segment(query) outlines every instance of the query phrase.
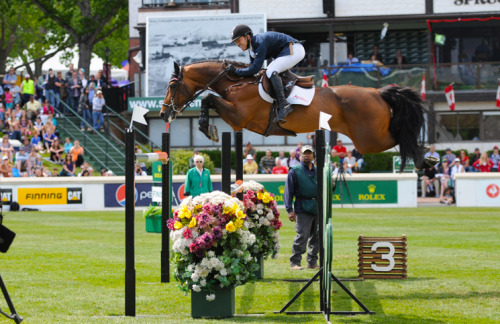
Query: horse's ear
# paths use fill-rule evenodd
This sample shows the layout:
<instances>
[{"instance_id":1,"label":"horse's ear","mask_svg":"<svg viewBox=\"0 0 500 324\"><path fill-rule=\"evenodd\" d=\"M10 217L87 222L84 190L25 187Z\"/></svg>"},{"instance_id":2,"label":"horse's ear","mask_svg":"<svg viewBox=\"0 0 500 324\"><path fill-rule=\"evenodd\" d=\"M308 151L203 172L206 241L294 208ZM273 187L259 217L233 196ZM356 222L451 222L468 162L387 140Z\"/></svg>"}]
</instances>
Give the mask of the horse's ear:
<instances>
[{"instance_id":1,"label":"horse's ear","mask_svg":"<svg viewBox=\"0 0 500 324\"><path fill-rule=\"evenodd\" d=\"M180 66L176 61L172 62L174 63L174 73L177 77L180 73Z\"/></svg>"}]
</instances>

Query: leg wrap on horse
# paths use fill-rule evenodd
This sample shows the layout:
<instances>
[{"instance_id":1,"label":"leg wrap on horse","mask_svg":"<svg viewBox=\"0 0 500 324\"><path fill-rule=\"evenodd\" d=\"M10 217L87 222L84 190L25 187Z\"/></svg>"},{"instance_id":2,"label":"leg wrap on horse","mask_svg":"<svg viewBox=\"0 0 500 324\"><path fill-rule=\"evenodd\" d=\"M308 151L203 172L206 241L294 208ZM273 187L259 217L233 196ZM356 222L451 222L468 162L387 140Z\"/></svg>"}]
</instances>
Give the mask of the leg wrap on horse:
<instances>
[{"instance_id":1,"label":"leg wrap on horse","mask_svg":"<svg viewBox=\"0 0 500 324\"><path fill-rule=\"evenodd\" d=\"M277 116L275 120L277 122L283 122L285 117L291 112L293 111L293 107L289 104L287 102L285 98L283 86L281 79L278 73L274 72L271 76L270 80L273 87L274 92L275 92L278 105L278 111Z\"/></svg>"}]
</instances>

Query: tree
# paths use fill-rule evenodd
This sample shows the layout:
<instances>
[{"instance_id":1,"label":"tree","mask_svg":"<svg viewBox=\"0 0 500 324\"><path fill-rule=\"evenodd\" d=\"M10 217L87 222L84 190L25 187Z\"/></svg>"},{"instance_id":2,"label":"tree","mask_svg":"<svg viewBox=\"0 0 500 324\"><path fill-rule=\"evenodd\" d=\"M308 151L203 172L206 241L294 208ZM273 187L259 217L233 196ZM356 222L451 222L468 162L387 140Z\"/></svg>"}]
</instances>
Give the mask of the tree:
<instances>
[{"instance_id":1,"label":"tree","mask_svg":"<svg viewBox=\"0 0 500 324\"><path fill-rule=\"evenodd\" d=\"M18 1L6 0L2 0L0 3L0 67L0 73L6 72L6 63L9 56L14 47L22 11Z\"/></svg>"},{"instance_id":2,"label":"tree","mask_svg":"<svg viewBox=\"0 0 500 324\"><path fill-rule=\"evenodd\" d=\"M84 68L88 78L91 57L94 46L128 23L128 1L124 0L32 0L45 14L49 18L55 22L68 33L72 40L77 44L79 51L79 57L78 68Z\"/></svg>"},{"instance_id":3,"label":"tree","mask_svg":"<svg viewBox=\"0 0 500 324\"><path fill-rule=\"evenodd\" d=\"M18 26L15 44L9 56L8 63L13 63L20 59L30 75L39 76L42 74L42 64L61 51L75 45L72 39L67 35L66 31L50 19L46 18L42 11L36 6L24 0L21 1L24 9L22 13L22 23ZM30 67L33 62L34 70Z\"/></svg>"}]
</instances>

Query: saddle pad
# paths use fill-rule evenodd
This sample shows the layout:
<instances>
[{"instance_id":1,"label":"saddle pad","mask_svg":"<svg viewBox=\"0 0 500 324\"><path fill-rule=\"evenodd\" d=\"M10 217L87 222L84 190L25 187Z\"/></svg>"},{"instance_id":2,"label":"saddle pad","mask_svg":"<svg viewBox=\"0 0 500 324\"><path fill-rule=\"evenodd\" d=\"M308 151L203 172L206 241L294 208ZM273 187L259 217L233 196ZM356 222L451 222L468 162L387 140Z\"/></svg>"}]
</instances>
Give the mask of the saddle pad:
<instances>
[{"instance_id":1,"label":"saddle pad","mask_svg":"<svg viewBox=\"0 0 500 324\"><path fill-rule=\"evenodd\" d=\"M287 102L293 105L302 105L307 106L311 103L315 93L315 89L314 87L306 89L298 86L294 86L291 91L289 96L286 98ZM274 103L274 99L263 89L262 83L259 83L258 87L259 93L262 99L270 103Z\"/></svg>"}]
</instances>

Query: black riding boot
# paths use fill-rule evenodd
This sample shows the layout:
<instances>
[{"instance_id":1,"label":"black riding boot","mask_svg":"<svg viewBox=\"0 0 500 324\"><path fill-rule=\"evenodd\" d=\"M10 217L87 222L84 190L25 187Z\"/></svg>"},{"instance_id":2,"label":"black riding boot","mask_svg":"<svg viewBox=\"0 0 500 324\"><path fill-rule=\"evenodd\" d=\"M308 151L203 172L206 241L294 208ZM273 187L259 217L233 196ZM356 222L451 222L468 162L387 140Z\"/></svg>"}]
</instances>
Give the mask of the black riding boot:
<instances>
[{"instance_id":1,"label":"black riding boot","mask_svg":"<svg viewBox=\"0 0 500 324\"><path fill-rule=\"evenodd\" d=\"M278 108L277 115L274 121L280 123L285 121L285 117L291 112L293 111L293 107L289 104L287 102L285 98L283 86L281 79L277 72L273 72L270 79L272 85L277 98Z\"/></svg>"}]
</instances>

